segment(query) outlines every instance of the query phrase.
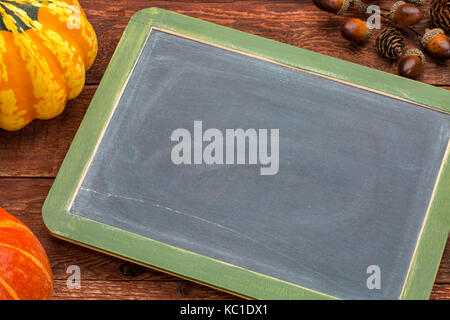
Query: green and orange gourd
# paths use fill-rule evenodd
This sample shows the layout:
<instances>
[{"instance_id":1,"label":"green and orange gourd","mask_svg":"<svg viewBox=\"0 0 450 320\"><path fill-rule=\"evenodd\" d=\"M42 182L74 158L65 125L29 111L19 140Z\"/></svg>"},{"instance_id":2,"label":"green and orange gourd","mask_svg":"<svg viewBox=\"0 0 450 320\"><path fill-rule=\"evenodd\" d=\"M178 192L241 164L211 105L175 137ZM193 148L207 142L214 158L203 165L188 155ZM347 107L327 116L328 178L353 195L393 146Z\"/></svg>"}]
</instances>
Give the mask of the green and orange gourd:
<instances>
[{"instance_id":1,"label":"green and orange gourd","mask_svg":"<svg viewBox=\"0 0 450 320\"><path fill-rule=\"evenodd\" d=\"M24 224L0 207L0 300L33 300L50 299L53 291L53 278L51 268L46 254L42 246L38 240L28 228Z\"/></svg>"},{"instance_id":2,"label":"green and orange gourd","mask_svg":"<svg viewBox=\"0 0 450 320\"><path fill-rule=\"evenodd\" d=\"M64 110L67 101L79 95L84 86L86 70L92 66L97 54L97 39L94 31L87 19L77 0L56 1L52 0L0 0L0 128L10 131L19 130L35 119L50 119L56 117Z\"/></svg>"}]
</instances>

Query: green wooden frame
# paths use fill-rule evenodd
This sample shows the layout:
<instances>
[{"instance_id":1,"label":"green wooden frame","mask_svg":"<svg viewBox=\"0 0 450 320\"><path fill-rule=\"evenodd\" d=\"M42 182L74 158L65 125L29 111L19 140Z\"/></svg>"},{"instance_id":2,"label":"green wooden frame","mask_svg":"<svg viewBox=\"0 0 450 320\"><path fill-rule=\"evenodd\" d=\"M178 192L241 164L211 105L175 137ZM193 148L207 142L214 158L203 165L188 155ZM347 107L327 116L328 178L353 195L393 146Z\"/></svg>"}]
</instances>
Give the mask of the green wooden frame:
<instances>
[{"instance_id":1,"label":"green wooden frame","mask_svg":"<svg viewBox=\"0 0 450 320\"><path fill-rule=\"evenodd\" d=\"M68 213L71 205L125 86L153 27L212 44L347 83L418 104L441 112L450 113L450 95L449 91L362 66L217 25L156 8L142 10L133 16L106 71L43 207L43 219L50 232L54 235L82 245L220 289L246 297L260 299L336 299L334 297L219 261ZM447 149L423 227L400 299L428 299L448 235L450 223L450 177L449 148Z\"/></svg>"}]
</instances>

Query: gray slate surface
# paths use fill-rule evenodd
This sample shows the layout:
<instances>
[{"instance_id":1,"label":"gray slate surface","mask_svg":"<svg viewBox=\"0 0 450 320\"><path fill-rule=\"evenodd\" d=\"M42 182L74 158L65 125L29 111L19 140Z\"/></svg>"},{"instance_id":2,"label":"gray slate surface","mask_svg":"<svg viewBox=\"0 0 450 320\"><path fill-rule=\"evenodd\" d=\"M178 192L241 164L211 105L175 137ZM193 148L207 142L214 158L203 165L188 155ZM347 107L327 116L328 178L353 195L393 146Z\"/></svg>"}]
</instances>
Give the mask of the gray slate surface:
<instances>
[{"instance_id":1,"label":"gray slate surface","mask_svg":"<svg viewBox=\"0 0 450 320\"><path fill-rule=\"evenodd\" d=\"M74 214L312 289L344 299L399 298L450 134L450 117L444 114L316 76L158 31L153 31L95 156L71 210ZM202 120L204 129L211 128L276 128L280 129L280 170L276 176L260 176L260 165L174 165L169 157L174 144L169 137L176 128L188 128L192 133L194 120ZM378 265L381 269L381 290L368 290L366 285L368 265Z\"/></svg>"}]
</instances>

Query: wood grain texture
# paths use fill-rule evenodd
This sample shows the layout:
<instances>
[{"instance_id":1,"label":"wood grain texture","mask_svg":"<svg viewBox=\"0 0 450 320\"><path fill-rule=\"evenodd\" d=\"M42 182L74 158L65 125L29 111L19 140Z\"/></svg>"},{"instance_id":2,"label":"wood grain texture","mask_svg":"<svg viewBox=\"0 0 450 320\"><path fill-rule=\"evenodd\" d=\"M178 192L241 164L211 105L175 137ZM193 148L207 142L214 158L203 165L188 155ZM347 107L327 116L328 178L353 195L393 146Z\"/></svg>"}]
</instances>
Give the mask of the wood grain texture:
<instances>
[{"instance_id":1,"label":"wood grain texture","mask_svg":"<svg viewBox=\"0 0 450 320\"><path fill-rule=\"evenodd\" d=\"M70 102L62 115L50 121L35 121L23 130L15 133L0 132L0 205L15 215L28 225L42 242L49 256L56 281L54 299L205 299L229 299L233 296L156 271L148 269L145 273L133 278L121 274L120 267L124 261L53 238L47 233L41 218L42 205L73 138L130 17L140 9L156 6L240 30L389 72L396 73L396 65L377 56L373 48L373 38L363 45L353 45L341 38L339 33L340 25L346 17L361 16L352 9L343 17L337 17L320 11L313 6L309 0L273 1L235 1L231 0L163 1L124 0L118 1L96 0L80 0L99 38L99 53L95 66L87 73L87 85L81 96ZM449 238L431 296L432 299L450 299L450 242ZM450 72L449 63L439 63L430 59L420 80L450 90ZM80 265L83 281L81 290L67 290L65 282L67 278L66 269L71 264ZM393 1L382 0L381 7L388 7ZM427 23L422 22L417 29L422 31Z\"/></svg>"},{"instance_id":2,"label":"wood grain texture","mask_svg":"<svg viewBox=\"0 0 450 320\"><path fill-rule=\"evenodd\" d=\"M186 281L117 281L85 280L81 282L81 289L73 290L69 290L65 288L65 280L56 280L53 299L77 300L81 298L85 300L95 300L100 298L103 300L114 300L118 299L127 300L166 300L179 299L198 300L202 299L215 300L227 300L236 299L235 297L219 291Z\"/></svg>"},{"instance_id":3,"label":"wood grain texture","mask_svg":"<svg viewBox=\"0 0 450 320\"><path fill-rule=\"evenodd\" d=\"M450 287L447 285L440 285L436 284L433 286L433 290L430 296L430 300L450 300Z\"/></svg>"},{"instance_id":4,"label":"wood grain texture","mask_svg":"<svg viewBox=\"0 0 450 320\"><path fill-rule=\"evenodd\" d=\"M141 9L155 6L243 31L356 63L393 73L397 73L397 63L386 60L378 56L373 47L375 38L379 31L375 32L370 40L362 44L353 44L343 39L340 34L340 25L349 17L364 17L364 15L352 7L344 16L335 16L319 10L308 0L276 1L231 1L223 2L151 1L132 0L117 2L113 5L108 1L102 1L87 1L81 2L97 33L106 35L99 38L99 55L95 67L88 74L88 83L98 83L111 57L123 31L129 19L133 14ZM431 84L440 85L449 84L450 74L449 62L445 63L438 62L429 58L422 77L418 80ZM418 46L417 38L411 33L404 33L412 40L407 42L409 46ZM381 7L388 8L394 1L383 0L379 3ZM425 19L415 28L421 32L425 29L426 23ZM428 10L426 5L423 10Z\"/></svg>"},{"instance_id":5,"label":"wood grain texture","mask_svg":"<svg viewBox=\"0 0 450 320\"><path fill-rule=\"evenodd\" d=\"M54 119L43 121L34 121L22 130L17 132L12 132L0 131L0 177L55 177L67 151L95 92L97 85L93 86L86 86L78 98L69 102L66 108L61 115Z\"/></svg>"}]
</instances>

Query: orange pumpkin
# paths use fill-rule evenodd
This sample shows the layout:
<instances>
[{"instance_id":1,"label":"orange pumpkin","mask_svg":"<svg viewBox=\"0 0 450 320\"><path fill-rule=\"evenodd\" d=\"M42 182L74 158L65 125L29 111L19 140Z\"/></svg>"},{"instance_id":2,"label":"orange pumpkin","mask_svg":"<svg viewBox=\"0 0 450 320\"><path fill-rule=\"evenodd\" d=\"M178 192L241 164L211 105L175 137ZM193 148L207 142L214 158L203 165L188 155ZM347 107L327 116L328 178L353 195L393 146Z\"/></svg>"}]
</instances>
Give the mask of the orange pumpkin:
<instances>
[{"instance_id":1,"label":"orange pumpkin","mask_svg":"<svg viewBox=\"0 0 450 320\"><path fill-rule=\"evenodd\" d=\"M77 0L0 0L0 128L10 131L20 130L34 119L49 119L57 116L64 110L67 100L72 99L79 95L84 86L86 70L92 66L97 53L97 39L94 31L87 19Z\"/></svg>"},{"instance_id":2,"label":"orange pumpkin","mask_svg":"<svg viewBox=\"0 0 450 320\"><path fill-rule=\"evenodd\" d=\"M53 276L47 256L42 246L38 240L28 228L17 219L0 207L0 300L8 300L17 299L27 300L50 299L53 291Z\"/></svg>"}]
</instances>

